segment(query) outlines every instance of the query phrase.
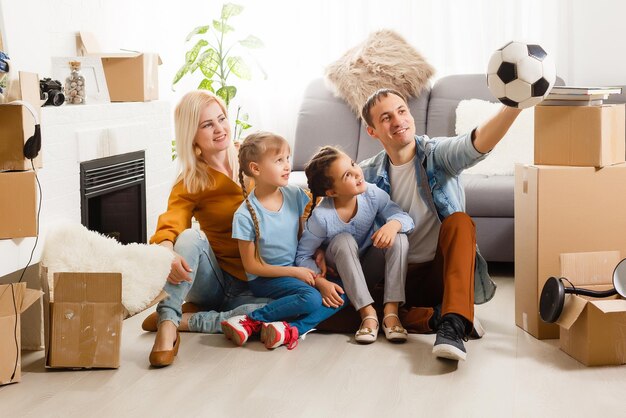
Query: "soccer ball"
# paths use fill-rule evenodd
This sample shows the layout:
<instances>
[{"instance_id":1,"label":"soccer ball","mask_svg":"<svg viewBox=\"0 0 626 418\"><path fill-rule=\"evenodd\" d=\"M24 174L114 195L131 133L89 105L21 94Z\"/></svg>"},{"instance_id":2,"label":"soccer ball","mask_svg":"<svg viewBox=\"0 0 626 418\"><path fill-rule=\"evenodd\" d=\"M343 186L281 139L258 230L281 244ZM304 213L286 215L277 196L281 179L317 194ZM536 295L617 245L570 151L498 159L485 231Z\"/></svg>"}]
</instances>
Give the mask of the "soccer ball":
<instances>
[{"instance_id":1,"label":"soccer ball","mask_svg":"<svg viewBox=\"0 0 626 418\"><path fill-rule=\"evenodd\" d=\"M508 106L523 109L533 106L541 102L548 94L554 85L556 77L556 71L554 62L541 46L534 44L528 44L517 41L512 41L494 52L489 60L487 72L487 82L489 90L499 101Z\"/></svg>"}]
</instances>

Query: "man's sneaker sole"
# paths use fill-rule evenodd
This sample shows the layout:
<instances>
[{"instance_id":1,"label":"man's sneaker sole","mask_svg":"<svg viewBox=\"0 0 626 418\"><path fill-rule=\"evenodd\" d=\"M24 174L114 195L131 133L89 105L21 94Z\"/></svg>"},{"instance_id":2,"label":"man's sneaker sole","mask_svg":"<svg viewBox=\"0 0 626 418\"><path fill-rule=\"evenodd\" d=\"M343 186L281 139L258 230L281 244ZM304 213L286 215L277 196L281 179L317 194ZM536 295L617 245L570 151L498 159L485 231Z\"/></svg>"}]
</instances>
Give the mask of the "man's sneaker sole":
<instances>
[{"instance_id":1,"label":"man's sneaker sole","mask_svg":"<svg viewBox=\"0 0 626 418\"><path fill-rule=\"evenodd\" d=\"M485 330L482 325L478 318L474 315L473 325L472 329L469 335L470 338L475 339L479 339L483 337L485 333Z\"/></svg>"},{"instance_id":2,"label":"man's sneaker sole","mask_svg":"<svg viewBox=\"0 0 626 418\"><path fill-rule=\"evenodd\" d=\"M467 354L458 348L448 344L439 344L434 346L432 352L436 357L449 359L458 361L461 360L465 360Z\"/></svg>"},{"instance_id":3,"label":"man's sneaker sole","mask_svg":"<svg viewBox=\"0 0 626 418\"><path fill-rule=\"evenodd\" d=\"M235 328L229 323L226 320L221 323L222 330L227 339L232 341L235 345L239 346L243 346L247 340L246 336Z\"/></svg>"}]
</instances>

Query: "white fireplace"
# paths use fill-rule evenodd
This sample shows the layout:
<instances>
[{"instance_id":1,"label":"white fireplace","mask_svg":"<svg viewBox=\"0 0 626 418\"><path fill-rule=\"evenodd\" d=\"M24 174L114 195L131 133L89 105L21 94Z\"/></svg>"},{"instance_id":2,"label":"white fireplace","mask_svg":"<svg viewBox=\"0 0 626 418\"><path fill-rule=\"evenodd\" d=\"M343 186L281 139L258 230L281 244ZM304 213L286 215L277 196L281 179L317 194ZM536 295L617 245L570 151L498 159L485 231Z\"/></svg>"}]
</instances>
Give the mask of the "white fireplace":
<instances>
[{"instance_id":1,"label":"white fireplace","mask_svg":"<svg viewBox=\"0 0 626 418\"><path fill-rule=\"evenodd\" d=\"M40 222L40 238L31 265L39 262L45 239L46 227L55 221L67 219L81 223L80 163L87 161L141 150L145 150L146 222L146 228L148 239L154 231L159 214L165 210L169 193L174 180L174 165L171 160L171 142L173 138L171 103L164 101L121 103L51 107L42 107L42 147L43 167L38 172L43 194ZM23 239L0 240L0 278L25 267L36 238Z\"/></svg>"}]
</instances>

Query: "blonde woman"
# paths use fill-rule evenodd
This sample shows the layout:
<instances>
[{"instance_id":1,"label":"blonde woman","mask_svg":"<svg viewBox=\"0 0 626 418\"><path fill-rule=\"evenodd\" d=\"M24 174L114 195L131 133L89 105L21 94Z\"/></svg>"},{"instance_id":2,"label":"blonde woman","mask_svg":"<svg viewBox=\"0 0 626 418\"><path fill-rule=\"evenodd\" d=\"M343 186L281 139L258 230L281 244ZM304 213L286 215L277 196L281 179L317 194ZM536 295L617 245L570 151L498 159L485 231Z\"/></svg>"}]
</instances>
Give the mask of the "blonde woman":
<instances>
[{"instance_id":1,"label":"blonde woman","mask_svg":"<svg viewBox=\"0 0 626 418\"><path fill-rule=\"evenodd\" d=\"M164 290L170 295L157 306L157 312L146 318L142 327L147 331L158 331L149 358L151 366L160 367L171 365L177 353L180 343L179 331L206 332L221 332L220 322L234 315L244 315L262 306L268 299L255 298L248 289L237 241L232 238L233 215L243 201L243 194L237 178L239 171L237 151L231 139L231 131L224 102L209 92L197 90L186 94L175 108L175 120L176 148L181 167L181 172L170 194L167 210L159 218L156 232L149 240L171 250L175 255ZM199 222L200 230L190 229L192 216Z\"/></svg>"}]
</instances>

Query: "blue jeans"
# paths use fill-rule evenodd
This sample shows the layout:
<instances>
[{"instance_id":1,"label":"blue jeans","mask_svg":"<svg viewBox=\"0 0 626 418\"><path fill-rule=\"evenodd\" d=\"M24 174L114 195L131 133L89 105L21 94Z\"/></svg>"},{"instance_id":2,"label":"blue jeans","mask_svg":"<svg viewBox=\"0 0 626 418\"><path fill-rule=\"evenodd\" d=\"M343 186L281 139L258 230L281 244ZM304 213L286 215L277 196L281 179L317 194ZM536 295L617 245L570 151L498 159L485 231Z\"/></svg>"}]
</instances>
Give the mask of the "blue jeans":
<instances>
[{"instance_id":1,"label":"blue jeans","mask_svg":"<svg viewBox=\"0 0 626 418\"><path fill-rule=\"evenodd\" d=\"M270 299L255 297L250 291L246 282L240 280L221 269L204 233L194 229L188 229L179 234L173 250L184 258L192 270L189 274L192 282L183 282L177 285L167 282L164 288L169 297L158 304L157 311L159 318L159 322L170 320L178 327L182 314L182 305L183 301L191 302L200 308L201 312L193 314L189 321L189 329L194 332L215 333L221 332L220 322L232 316L249 313L265 305Z\"/></svg>"},{"instance_id":2,"label":"blue jeans","mask_svg":"<svg viewBox=\"0 0 626 418\"><path fill-rule=\"evenodd\" d=\"M322 297L318 290L298 279L291 277L267 278L259 277L247 283L255 296L272 298L273 301L249 314L250 318L261 322L288 321L290 325L296 327L301 336L312 329L318 324L340 310L349 303L345 295L341 295L345 303L337 308L325 307L322 303Z\"/></svg>"}]
</instances>

